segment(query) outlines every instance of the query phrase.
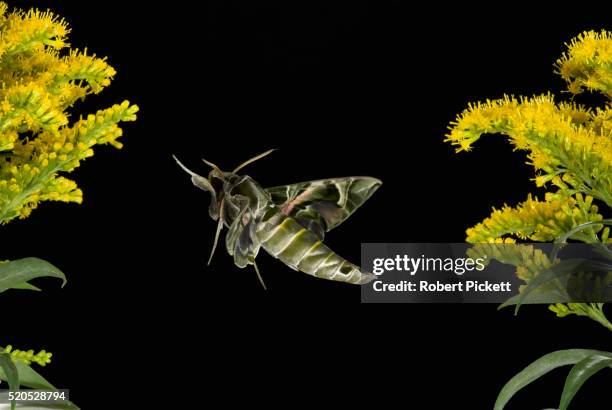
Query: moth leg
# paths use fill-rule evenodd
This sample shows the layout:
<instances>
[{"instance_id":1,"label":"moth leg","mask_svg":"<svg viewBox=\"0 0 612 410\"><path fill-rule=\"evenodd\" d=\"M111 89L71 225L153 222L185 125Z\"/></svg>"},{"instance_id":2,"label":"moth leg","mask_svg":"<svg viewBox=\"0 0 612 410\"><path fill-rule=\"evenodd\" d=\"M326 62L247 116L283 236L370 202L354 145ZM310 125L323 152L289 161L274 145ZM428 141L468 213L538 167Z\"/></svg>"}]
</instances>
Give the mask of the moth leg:
<instances>
[{"instance_id":1,"label":"moth leg","mask_svg":"<svg viewBox=\"0 0 612 410\"><path fill-rule=\"evenodd\" d=\"M267 288L264 282L257 265L255 261L253 261L253 265L255 269L256 273L261 284L265 291L266 290L267 292Z\"/></svg>"},{"instance_id":2,"label":"moth leg","mask_svg":"<svg viewBox=\"0 0 612 410\"><path fill-rule=\"evenodd\" d=\"M210 265L212 259L216 249L222 228L223 228L224 220L224 200L222 200L220 204L219 218L218 222L212 250L209 259L206 265Z\"/></svg>"}]
</instances>

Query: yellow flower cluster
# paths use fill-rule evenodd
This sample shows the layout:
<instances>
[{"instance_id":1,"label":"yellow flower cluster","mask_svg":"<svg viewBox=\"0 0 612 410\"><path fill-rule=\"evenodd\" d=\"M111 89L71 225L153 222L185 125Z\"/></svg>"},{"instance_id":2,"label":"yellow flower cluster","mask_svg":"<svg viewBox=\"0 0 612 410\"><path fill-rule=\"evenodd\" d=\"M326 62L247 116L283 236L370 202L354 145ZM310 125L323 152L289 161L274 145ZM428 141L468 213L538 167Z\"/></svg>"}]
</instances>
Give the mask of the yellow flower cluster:
<instances>
[{"instance_id":1,"label":"yellow flower cluster","mask_svg":"<svg viewBox=\"0 0 612 410\"><path fill-rule=\"evenodd\" d=\"M468 250L468 255L473 258L483 257L487 264L494 260L504 264L508 264L516 267L516 275L521 279L528 283L531 279L544 270L551 267L552 263L547 255L540 249L538 249L531 245L521 244L516 244L512 238L500 239L491 240L489 243L478 243Z\"/></svg>"},{"instance_id":2,"label":"yellow flower cluster","mask_svg":"<svg viewBox=\"0 0 612 410\"><path fill-rule=\"evenodd\" d=\"M565 196L561 194L546 193L544 202L530 196L525 201L514 208L506 206L499 210L495 208L489 218L471 228L467 229L467 242L474 243L489 243L494 242L499 238L503 238L507 235L512 235L520 239L526 239L545 242L553 240L576 226L584 223L603 220L603 218L598 212L597 206L593 204L593 198L589 196L585 197L579 193L572 196ZM597 228L602 229L597 227L586 229L576 233L572 238L592 242Z\"/></svg>"},{"instance_id":3,"label":"yellow flower cluster","mask_svg":"<svg viewBox=\"0 0 612 410\"><path fill-rule=\"evenodd\" d=\"M581 34L569 43L567 52L557 61L556 67L558 72L567 83L570 91L575 94L579 93L584 89L602 92L612 99L612 33L605 31L597 32L593 31L589 31Z\"/></svg>"},{"instance_id":4,"label":"yellow flower cluster","mask_svg":"<svg viewBox=\"0 0 612 410\"><path fill-rule=\"evenodd\" d=\"M505 206L500 210L495 209L489 218L467 231L467 240L472 243L487 242L510 235L535 241L550 241L579 224L603 219L592 199L600 200L612 207L612 105L608 102L606 106L592 109L573 103L556 103L551 93L530 98L506 96L502 99L472 104L450 125L446 140L457 147L457 152L470 150L473 144L484 134L502 134L507 136L516 149L528 151L528 160L538 173L534 179L538 187L545 187L550 184L557 189L555 193L546 193L544 202L531 198L514 208ZM571 41L566 52L556 63L557 70L570 84L569 91L578 92L584 87L606 93L611 89L606 86L612 84L612 35L605 31L598 33L592 31L583 33ZM598 239L594 236L595 229L588 229L575 234L572 238L590 242ZM573 83L577 81L582 81L578 87Z\"/></svg>"},{"instance_id":5,"label":"yellow flower cluster","mask_svg":"<svg viewBox=\"0 0 612 410\"><path fill-rule=\"evenodd\" d=\"M504 247L500 244L514 243L515 239L547 242L571 234L571 239L589 243L610 243L609 232L608 221L601 216L595 201L600 201L612 208L612 105L609 100L603 107L590 108L573 103L556 102L551 93L530 98L507 96L497 100L471 104L450 125L446 140L457 147L457 151L468 151L484 134L504 134L517 150L528 151L528 161L536 170L536 186L555 189L546 193L543 202L529 195L527 200L515 207L505 206L501 209L494 209L491 215L482 222L466 230L467 241L476 244L472 252L484 253L499 261L517 266L517 276L527 282L558 261L551 261L528 244ZM600 92L612 98L612 33L588 31L581 34L567 45L568 49L556 63L555 68L568 85L568 90L574 94L587 90ZM550 308L560 316L572 314L589 316L612 330L612 324L603 316L602 304L556 304Z\"/></svg>"},{"instance_id":6,"label":"yellow flower cluster","mask_svg":"<svg viewBox=\"0 0 612 410\"><path fill-rule=\"evenodd\" d=\"M499 100L471 105L453 122L446 140L457 146L457 151L468 150L484 134L500 133L507 135L516 149L528 150L529 161L539 173L535 180L539 187L549 182L564 189L566 185L579 192L584 192L603 201L612 207L612 136L610 132L612 124L612 108L602 109L593 112L575 104L555 104L553 96L549 94L530 98L515 98L507 96Z\"/></svg>"},{"instance_id":7,"label":"yellow flower cluster","mask_svg":"<svg viewBox=\"0 0 612 410\"><path fill-rule=\"evenodd\" d=\"M569 315L585 316L597 321L610 330L612 330L612 323L608 321L603 311L604 303L570 303L564 304L559 303L548 306L550 310L556 313L557 317L565 317Z\"/></svg>"},{"instance_id":8,"label":"yellow flower cluster","mask_svg":"<svg viewBox=\"0 0 612 410\"><path fill-rule=\"evenodd\" d=\"M83 51L73 50L63 53L68 46L66 42L69 29L66 23L49 12L41 12L36 10L8 12L6 4L0 2L0 81L3 85L0 89L0 225L18 217L27 217L40 201L50 200L81 203L82 193L74 181L58 174L71 171L80 165L80 161L93 155L93 146L101 144L110 144L120 149L121 143L116 140L123 133L117 123L135 120L138 107L125 102L82 118L71 124L66 111L77 101L108 86L116 71L102 59Z\"/></svg>"},{"instance_id":9,"label":"yellow flower cluster","mask_svg":"<svg viewBox=\"0 0 612 410\"><path fill-rule=\"evenodd\" d=\"M36 353L32 350L25 351L21 350L15 349L10 345L5 348L0 350L5 353L9 353L14 361L19 361L27 365L34 363L44 367L51 362L52 353L47 352L44 350L39 351L41 352Z\"/></svg>"}]
</instances>

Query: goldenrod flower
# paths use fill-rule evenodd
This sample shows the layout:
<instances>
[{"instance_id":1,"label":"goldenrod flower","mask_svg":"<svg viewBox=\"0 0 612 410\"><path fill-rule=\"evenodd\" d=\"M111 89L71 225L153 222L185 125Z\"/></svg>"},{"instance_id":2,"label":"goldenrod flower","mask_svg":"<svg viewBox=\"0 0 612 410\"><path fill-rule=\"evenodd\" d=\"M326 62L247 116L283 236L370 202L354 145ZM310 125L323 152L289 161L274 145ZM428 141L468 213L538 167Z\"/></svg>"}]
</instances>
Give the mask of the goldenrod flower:
<instances>
[{"instance_id":1,"label":"goldenrod flower","mask_svg":"<svg viewBox=\"0 0 612 410\"><path fill-rule=\"evenodd\" d=\"M70 49L66 41L69 30L66 22L50 13L36 10L7 12L6 3L0 3L0 225L19 217L26 218L41 201L81 202L83 194L75 182L62 175L79 166L81 161L93 155L93 147L102 144L109 144L117 148L122 146L118 139L123 133L118 124L123 121L135 121L138 107L126 101L71 122L67 110L77 101L92 93L98 93L109 85L116 72L105 60L87 52ZM0 353L9 353L13 361L29 365L33 363L44 366L50 362L52 355L44 350L38 352L13 349L10 345L0 349Z\"/></svg>"},{"instance_id":2,"label":"goldenrod flower","mask_svg":"<svg viewBox=\"0 0 612 410\"><path fill-rule=\"evenodd\" d=\"M529 162L539 173L536 182L540 186L549 181L557 182L564 178L577 192L583 192L604 201L612 207L612 138L610 138L610 109L601 109L593 113L579 106L570 104L555 104L553 96L549 94L530 98L516 98L508 96L498 100L470 105L451 126L446 140L457 146L457 151L470 150L473 143L485 134L501 133L508 136L515 148L528 151ZM557 175L562 179L553 179Z\"/></svg>"},{"instance_id":3,"label":"goldenrod flower","mask_svg":"<svg viewBox=\"0 0 612 410\"><path fill-rule=\"evenodd\" d=\"M9 344L5 349L0 348L0 352L9 353L14 361L19 361L25 364L29 365L35 363L41 366L45 366L51 362L52 353L47 352L44 350L42 350L37 353L34 352L34 350L28 350L26 351L15 349Z\"/></svg>"},{"instance_id":4,"label":"goldenrod flower","mask_svg":"<svg viewBox=\"0 0 612 410\"><path fill-rule=\"evenodd\" d=\"M99 58L84 51L69 49L66 41L69 30L67 23L50 13L35 10L7 12L7 5L0 1L0 81L3 85L0 89L0 205L0 225L18 217L26 217L42 201L48 200L80 203L83 195L76 183L58 174L72 171L84 159L93 155L93 146L101 144L110 144L117 148L123 146L117 139L123 134L118 122L135 120L138 107L126 101L70 123L67 111L76 101L92 93L98 93L109 85L116 72L104 58Z\"/></svg>"},{"instance_id":5,"label":"goldenrod flower","mask_svg":"<svg viewBox=\"0 0 612 410\"><path fill-rule=\"evenodd\" d=\"M536 248L532 245L520 244L516 244L514 240L510 238L503 239L500 238L496 239L490 239L488 243L479 243L467 251L470 257L475 258L483 257L487 264L494 260L504 264L508 264L516 267L516 275L527 283L539 273L552 266L553 262L548 257L542 250Z\"/></svg>"},{"instance_id":6,"label":"goldenrod flower","mask_svg":"<svg viewBox=\"0 0 612 410\"><path fill-rule=\"evenodd\" d=\"M605 106L592 109L574 103L556 102L554 96L550 93L529 98L509 96L470 105L450 125L446 140L457 147L457 152L470 150L475 142L485 134L504 134L517 150L527 150L528 162L534 167L536 174L534 179L538 187L551 188L542 201L529 195L526 201L514 207L505 205L500 209L495 209L486 220L467 230L467 241L477 244L472 252L482 252L500 261L517 266L517 276L528 282L536 275L556 263L527 245L505 247L498 244L511 243L515 240L552 241L571 232L571 239L589 243L610 243L609 228L603 226L602 217L595 202L602 201L608 208L612 206L612 105L609 101ZM569 43L567 51L556 63L556 70L567 83L570 92L576 94L586 89L602 93L612 99L612 33L604 31L598 32L590 31L581 34ZM551 307L560 317L570 314L587 315L612 330L612 326L604 316L601 304L558 304ZM587 223L581 230L574 228Z\"/></svg>"},{"instance_id":7,"label":"goldenrod flower","mask_svg":"<svg viewBox=\"0 0 612 410\"><path fill-rule=\"evenodd\" d=\"M604 218L598 212L597 206L593 204L593 198L589 196L585 197L579 193L574 196L553 195L552 193L547 193L543 202L528 196L526 201L513 208L506 205L500 210L494 209L489 218L471 228L467 229L467 242L474 243L481 243L492 242L499 238L503 238L509 235L522 239L528 239L534 241L551 241L578 225L588 222L599 221ZM574 235L574 239L580 239L591 242L595 234L594 229L580 231Z\"/></svg>"},{"instance_id":8,"label":"goldenrod flower","mask_svg":"<svg viewBox=\"0 0 612 410\"><path fill-rule=\"evenodd\" d=\"M590 31L582 33L571 41L568 45L568 49L557 62L556 67L558 72L561 76L568 84L569 91L575 94L579 93L585 88L594 91L600 91L612 99L612 33L604 30L600 32Z\"/></svg>"},{"instance_id":9,"label":"goldenrod flower","mask_svg":"<svg viewBox=\"0 0 612 410\"><path fill-rule=\"evenodd\" d=\"M559 303L548 306L550 310L556 313L557 317L563 318L569 315L586 316L600 323L608 329L612 330L612 324L607 319L603 311L604 303L568 303L566 304Z\"/></svg>"}]
</instances>

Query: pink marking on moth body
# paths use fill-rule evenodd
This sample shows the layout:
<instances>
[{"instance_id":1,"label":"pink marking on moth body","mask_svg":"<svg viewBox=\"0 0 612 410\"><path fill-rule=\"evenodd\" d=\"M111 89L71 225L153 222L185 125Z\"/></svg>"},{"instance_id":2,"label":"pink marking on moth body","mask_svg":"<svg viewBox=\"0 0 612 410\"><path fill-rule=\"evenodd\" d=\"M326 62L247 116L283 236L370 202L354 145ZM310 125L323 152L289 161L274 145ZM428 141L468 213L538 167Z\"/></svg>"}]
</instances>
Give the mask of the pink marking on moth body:
<instances>
[{"instance_id":1,"label":"pink marking on moth body","mask_svg":"<svg viewBox=\"0 0 612 410\"><path fill-rule=\"evenodd\" d=\"M250 215L246 213L242 215L242 221L243 225L247 225L249 223L250 219Z\"/></svg>"}]
</instances>

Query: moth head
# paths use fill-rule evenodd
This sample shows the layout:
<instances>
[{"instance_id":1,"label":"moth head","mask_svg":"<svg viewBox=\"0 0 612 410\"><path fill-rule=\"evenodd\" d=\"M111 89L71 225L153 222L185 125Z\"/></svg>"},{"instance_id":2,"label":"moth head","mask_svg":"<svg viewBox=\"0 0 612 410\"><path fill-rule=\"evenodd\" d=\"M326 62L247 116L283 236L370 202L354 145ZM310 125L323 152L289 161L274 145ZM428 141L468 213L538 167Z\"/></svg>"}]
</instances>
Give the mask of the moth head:
<instances>
[{"instance_id":1,"label":"moth head","mask_svg":"<svg viewBox=\"0 0 612 410\"><path fill-rule=\"evenodd\" d=\"M217 191L213 184L213 180L220 176L212 173L219 168L215 166L215 167L209 174L208 178L202 176L192 171L184 165L174 156L173 157L174 159L181 168L187 173L191 176L191 180L194 185L199 188L210 193L211 195L211 202L209 208L209 214L213 220L217 220L219 217L219 211L220 207L218 203L218 198Z\"/></svg>"},{"instance_id":2,"label":"moth head","mask_svg":"<svg viewBox=\"0 0 612 410\"><path fill-rule=\"evenodd\" d=\"M246 166L272 153L275 149L271 149L244 162L230 172L222 171L218 166L211 162L203 159L204 163L211 167L210 171L207 178L197 174L186 167L174 156L173 157L180 167L191 176L192 183L197 187L205 191L210 192L211 196L211 202L209 208L209 214L213 220L218 220L223 206L224 197L223 192L223 187L226 183L231 182L238 177L237 173Z\"/></svg>"}]
</instances>

